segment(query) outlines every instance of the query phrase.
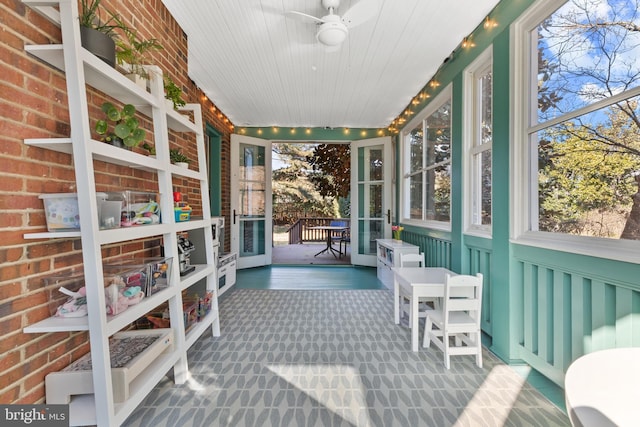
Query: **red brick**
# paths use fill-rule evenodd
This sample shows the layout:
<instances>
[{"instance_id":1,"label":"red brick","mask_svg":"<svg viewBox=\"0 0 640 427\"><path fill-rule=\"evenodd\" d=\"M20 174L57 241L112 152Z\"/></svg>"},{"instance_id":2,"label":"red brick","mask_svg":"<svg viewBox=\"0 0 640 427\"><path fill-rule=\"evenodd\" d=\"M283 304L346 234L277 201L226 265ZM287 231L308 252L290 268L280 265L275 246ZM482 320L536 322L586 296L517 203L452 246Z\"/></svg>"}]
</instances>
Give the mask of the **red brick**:
<instances>
[{"instance_id":1,"label":"red brick","mask_svg":"<svg viewBox=\"0 0 640 427\"><path fill-rule=\"evenodd\" d=\"M19 385L15 385L10 388L1 392L0 393L0 404L9 404L13 403L19 398L20 394L20 389Z\"/></svg>"},{"instance_id":2,"label":"red brick","mask_svg":"<svg viewBox=\"0 0 640 427\"><path fill-rule=\"evenodd\" d=\"M0 285L0 300L4 301L4 300L12 298L17 296L22 293L22 288L21 283L15 282L13 283L6 283Z\"/></svg>"}]
</instances>

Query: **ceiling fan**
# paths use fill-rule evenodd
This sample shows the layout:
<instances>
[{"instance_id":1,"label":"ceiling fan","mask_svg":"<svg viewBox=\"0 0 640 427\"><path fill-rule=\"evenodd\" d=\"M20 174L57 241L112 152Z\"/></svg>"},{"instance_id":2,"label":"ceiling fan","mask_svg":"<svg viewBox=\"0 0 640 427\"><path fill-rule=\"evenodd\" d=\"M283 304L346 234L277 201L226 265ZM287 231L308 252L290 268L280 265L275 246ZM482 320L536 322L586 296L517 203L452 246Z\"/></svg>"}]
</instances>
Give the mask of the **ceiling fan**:
<instances>
[{"instance_id":1,"label":"ceiling fan","mask_svg":"<svg viewBox=\"0 0 640 427\"><path fill-rule=\"evenodd\" d=\"M375 16L378 12L380 5L378 0L361 0L347 11L341 16L335 13L340 4L340 0L321 0L322 6L328 10L328 14L320 18L297 11L289 11L288 13L297 15L315 22L317 26L316 38L321 44L331 47L338 47L346 38L350 29L367 21Z\"/></svg>"}]
</instances>

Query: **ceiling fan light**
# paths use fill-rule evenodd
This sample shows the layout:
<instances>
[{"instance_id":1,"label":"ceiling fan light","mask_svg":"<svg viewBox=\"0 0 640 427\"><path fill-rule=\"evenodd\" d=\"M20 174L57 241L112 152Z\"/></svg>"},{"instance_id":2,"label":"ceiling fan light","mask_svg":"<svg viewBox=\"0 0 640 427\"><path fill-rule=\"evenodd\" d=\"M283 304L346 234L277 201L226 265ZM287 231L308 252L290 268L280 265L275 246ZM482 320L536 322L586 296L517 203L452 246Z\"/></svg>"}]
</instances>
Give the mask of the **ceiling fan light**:
<instances>
[{"instance_id":1,"label":"ceiling fan light","mask_svg":"<svg viewBox=\"0 0 640 427\"><path fill-rule=\"evenodd\" d=\"M318 31L316 35L317 40L321 43L328 46L336 46L341 44L345 39L347 35L348 31L345 25L340 22L325 22L319 26Z\"/></svg>"}]
</instances>

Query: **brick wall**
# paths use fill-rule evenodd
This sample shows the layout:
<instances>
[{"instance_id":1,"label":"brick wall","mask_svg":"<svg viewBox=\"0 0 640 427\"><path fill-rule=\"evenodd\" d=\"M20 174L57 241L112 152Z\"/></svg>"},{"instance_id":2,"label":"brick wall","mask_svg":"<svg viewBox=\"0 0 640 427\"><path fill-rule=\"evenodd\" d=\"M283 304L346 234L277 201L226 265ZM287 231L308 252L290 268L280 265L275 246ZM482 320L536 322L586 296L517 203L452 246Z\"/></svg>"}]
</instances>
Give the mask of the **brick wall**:
<instances>
[{"instance_id":1,"label":"brick wall","mask_svg":"<svg viewBox=\"0 0 640 427\"><path fill-rule=\"evenodd\" d=\"M68 137L70 133L65 76L61 73L24 53L24 44L60 43L60 30L17 0L0 0L0 139L0 291L0 403L35 403L44 401L44 378L47 373L59 370L89 351L88 334L81 333L23 334L22 328L49 316L48 290L43 283L43 278L57 272L82 265L80 240L25 240L23 234L47 230L40 193L75 192L75 177L72 158L68 155L25 145L24 138ZM233 126L226 118L199 90L187 75L187 37L159 0L102 0L105 6L118 12L144 38L156 38L165 48L151 53L152 63L156 64L182 88L186 102L201 102L205 123L209 123L223 135L222 164L223 212L229 220L229 143ZM156 188L153 174L96 163L96 183L98 191L121 189ZM115 259L125 253L152 254L158 250L159 239L103 247L103 256ZM184 140L177 134L171 134L171 147L181 147L189 157L195 158L195 145L183 146ZM90 90L88 97L92 105L90 115L95 118L105 95ZM173 182L186 194L194 192L195 183L185 179ZM144 124L152 142L153 134L149 121Z\"/></svg>"}]
</instances>

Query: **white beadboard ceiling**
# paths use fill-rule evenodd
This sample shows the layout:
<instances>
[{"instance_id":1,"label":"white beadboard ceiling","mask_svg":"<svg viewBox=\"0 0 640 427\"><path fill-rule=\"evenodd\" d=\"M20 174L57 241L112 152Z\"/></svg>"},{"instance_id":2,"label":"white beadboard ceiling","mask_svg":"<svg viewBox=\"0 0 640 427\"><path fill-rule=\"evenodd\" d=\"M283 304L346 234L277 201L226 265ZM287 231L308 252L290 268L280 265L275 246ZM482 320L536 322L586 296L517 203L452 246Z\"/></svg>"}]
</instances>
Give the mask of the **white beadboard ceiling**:
<instances>
[{"instance_id":1,"label":"white beadboard ceiling","mask_svg":"<svg viewBox=\"0 0 640 427\"><path fill-rule=\"evenodd\" d=\"M245 126L382 128L388 126L403 110L427 83L442 63L469 33L477 27L499 0L379 0L379 13L372 19L350 30L346 40L338 50L330 52L315 40L316 24L286 12L297 11L319 17L328 14L318 0L161 0L188 35L188 54L189 76L236 126ZM336 14L343 15L358 0L342 0Z\"/></svg>"}]
</instances>

